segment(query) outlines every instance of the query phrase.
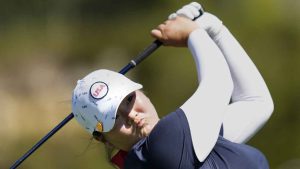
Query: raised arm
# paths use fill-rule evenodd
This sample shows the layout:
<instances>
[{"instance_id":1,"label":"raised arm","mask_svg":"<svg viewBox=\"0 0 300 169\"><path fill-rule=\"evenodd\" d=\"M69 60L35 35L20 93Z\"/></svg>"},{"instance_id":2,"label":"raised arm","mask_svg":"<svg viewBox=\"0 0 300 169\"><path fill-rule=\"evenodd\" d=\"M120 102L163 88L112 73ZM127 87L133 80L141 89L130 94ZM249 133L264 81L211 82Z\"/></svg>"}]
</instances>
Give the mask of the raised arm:
<instances>
[{"instance_id":1,"label":"raised arm","mask_svg":"<svg viewBox=\"0 0 300 169\"><path fill-rule=\"evenodd\" d=\"M240 143L245 142L251 138L266 122L272 114L274 105L268 89L261 75L252 61L245 51L234 37L218 18L213 15L205 12L201 17L196 20L198 26L206 30L218 46L224 55L229 66L234 84L234 90L232 94L232 101L227 110L223 121L224 127L224 137L234 142ZM184 7L176 12L176 13L169 16L171 18L177 15L185 16L190 19L193 19L198 16L193 12L195 9L194 5L188 5L188 7Z\"/></svg>"},{"instance_id":2,"label":"raised arm","mask_svg":"<svg viewBox=\"0 0 300 169\"><path fill-rule=\"evenodd\" d=\"M267 86L258 70L250 58L245 51L234 37L225 26L222 25L218 34L211 34L214 40L221 50L229 66L234 84L234 90L232 96L232 103L228 106L223 123L224 125L224 137L235 142L240 143L248 141L267 121L270 117L273 111L273 102ZM214 18L211 16L207 16L209 21L209 17ZM201 22L200 18L198 22Z\"/></svg>"},{"instance_id":3,"label":"raised arm","mask_svg":"<svg viewBox=\"0 0 300 169\"><path fill-rule=\"evenodd\" d=\"M209 36L204 29L198 28L190 29L190 25L194 25L195 23L186 19L187 18L177 17L176 19L167 21L165 24L160 25L158 29L153 32L154 36L166 44L173 46L183 46L187 45L193 55L196 65L200 84L195 92L181 107L181 108L185 113L189 123L193 143L195 152L199 160L203 161L212 150L217 140L223 119L223 115L229 103L231 94L233 89L233 85L229 70L224 57L221 51ZM186 32L183 30L189 30L187 34L178 39L177 36L182 34L179 32ZM188 27L182 28L183 25Z\"/></svg>"}]
</instances>

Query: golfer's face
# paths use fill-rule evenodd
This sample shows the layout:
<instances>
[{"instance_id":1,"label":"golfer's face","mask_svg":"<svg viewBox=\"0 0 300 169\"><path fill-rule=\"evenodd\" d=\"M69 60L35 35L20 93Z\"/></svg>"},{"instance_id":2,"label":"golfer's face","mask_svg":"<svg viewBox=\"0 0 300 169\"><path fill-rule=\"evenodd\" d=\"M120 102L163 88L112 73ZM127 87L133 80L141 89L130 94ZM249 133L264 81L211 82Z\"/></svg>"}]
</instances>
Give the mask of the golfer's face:
<instances>
[{"instance_id":1,"label":"golfer's face","mask_svg":"<svg viewBox=\"0 0 300 169\"><path fill-rule=\"evenodd\" d=\"M143 137L147 136L158 121L158 117L156 111L154 107L148 98L140 91L136 91L131 93L124 99L119 107L117 114L114 128L109 132L104 134L106 140L113 144L117 147L122 149L130 149L133 144L134 144ZM118 145L124 144L124 142L128 142L126 148Z\"/></svg>"}]
</instances>

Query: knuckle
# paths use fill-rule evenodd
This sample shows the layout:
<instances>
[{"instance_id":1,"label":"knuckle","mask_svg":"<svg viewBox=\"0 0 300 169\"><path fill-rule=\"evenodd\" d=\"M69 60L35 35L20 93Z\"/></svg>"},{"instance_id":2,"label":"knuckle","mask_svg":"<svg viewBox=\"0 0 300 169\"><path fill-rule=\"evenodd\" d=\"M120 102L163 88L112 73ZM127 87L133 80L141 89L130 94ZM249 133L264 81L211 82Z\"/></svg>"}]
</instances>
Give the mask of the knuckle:
<instances>
[{"instance_id":1,"label":"knuckle","mask_svg":"<svg viewBox=\"0 0 300 169\"><path fill-rule=\"evenodd\" d=\"M160 29L161 31L164 30L165 25L164 24L161 24L157 27L159 31Z\"/></svg>"}]
</instances>

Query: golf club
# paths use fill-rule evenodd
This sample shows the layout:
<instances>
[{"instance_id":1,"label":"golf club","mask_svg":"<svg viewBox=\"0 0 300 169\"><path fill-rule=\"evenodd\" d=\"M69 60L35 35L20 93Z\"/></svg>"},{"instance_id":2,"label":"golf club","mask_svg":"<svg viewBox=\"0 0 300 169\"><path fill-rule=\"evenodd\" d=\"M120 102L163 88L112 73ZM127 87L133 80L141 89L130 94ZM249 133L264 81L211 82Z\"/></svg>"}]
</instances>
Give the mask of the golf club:
<instances>
[{"instance_id":1,"label":"golf club","mask_svg":"<svg viewBox=\"0 0 300 169\"><path fill-rule=\"evenodd\" d=\"M74 114L72 113L70 113L67 117L54 128L38 142L29 150L20 158L10 167L10 169L14 169L16 168L33 153L50 138L59 130L72 119L74 118ZM126 66L119 71L119 73L123 74L123 75L127 73L127 72L135 67L141 62L145 59L157 49L162 45L162 42L158 41L160 40L155 40L146 48L134 59L129 62Z\"/></svg>"},{"instance_id":2,"label":"golf club","mask_svg":"<svg viewBox=\"0 0 300 169\"><path fill-rule=\"evenodd\" d=\"M72 119L74 118L74 114L72 113L69 114L69 115L54 128L46 135L39 141L29 150L10 167L10 169L15 169L42 145L50 138L59 130ZM141 62L154 52L155 50L159 48L162 44L163 43L158 40L155 40L147 47L140 53L136 57L136 58L132 60L123 68L118 72L121 74L126 74L127 72L135 67ZM199 10L200 14L199 16L193 19L194 20L195 20L203 14L203 10Z\"/></svg>"}]
</instances>

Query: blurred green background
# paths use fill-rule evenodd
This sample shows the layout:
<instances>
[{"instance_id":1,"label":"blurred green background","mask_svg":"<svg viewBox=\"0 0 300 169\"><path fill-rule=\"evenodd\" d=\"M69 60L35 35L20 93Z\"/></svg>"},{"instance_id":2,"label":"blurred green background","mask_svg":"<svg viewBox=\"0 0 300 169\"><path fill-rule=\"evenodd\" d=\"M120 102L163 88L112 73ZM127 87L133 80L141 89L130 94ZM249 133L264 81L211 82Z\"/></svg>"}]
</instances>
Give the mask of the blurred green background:
<instances>
[{"instance_id":1,"label":"blurred green background","mask_svg":"<svg viewBox=\"0 0 300 169\"><path fill-rule=\"evenodd\" d=\"M153 41L149 34L150 30L166 19L168 15L190 1L184 0L163 1L155 0L150 1L90 0L62 0L58 1L42 0L12 0L8 1L0 0L0 116L0 169L8 168L33 145L71 112L71 94L77 80L92 71L101 68L111 69L117 71L125 65L132 58ZM199 1L207 11L217 15L238 39L256 64L267 82L275 103L275 111L269 122L265 126L249 143L263 151L269 160L272 169L300 169L300 103L300 82L299 78L300 70L300 21L300 0L216 0L206 1ZM162 47L149 58L127 75L134 80L143 84L145 93L151 98L161 116L173 110L183 103L193 92L196 86L196 74L193 61L187 49ZM73 120L68 124L22 164L19 168L28 169L61 169L65 168L82 169L111 169L105 161L104 146L91 140L90 136Z\"/></svg>"}]
</instances>

